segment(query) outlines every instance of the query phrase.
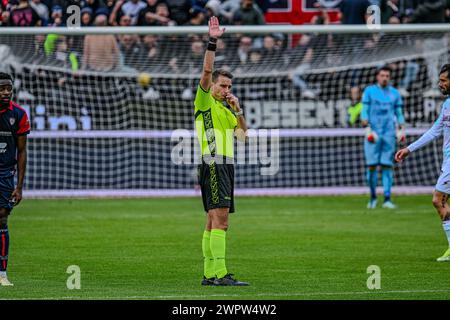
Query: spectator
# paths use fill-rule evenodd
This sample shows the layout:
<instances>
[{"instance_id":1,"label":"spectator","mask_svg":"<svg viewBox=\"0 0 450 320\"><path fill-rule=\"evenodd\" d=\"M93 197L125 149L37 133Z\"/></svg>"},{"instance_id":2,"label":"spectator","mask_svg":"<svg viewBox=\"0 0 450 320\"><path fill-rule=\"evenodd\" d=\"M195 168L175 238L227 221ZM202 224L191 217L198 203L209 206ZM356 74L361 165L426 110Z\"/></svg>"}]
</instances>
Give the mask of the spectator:
<instances>
[{"instance_id":1,"label":"spectator","mask_svg":"<svg viewBox=\"0 0 450 320\"><path fill-rule=\"evenodd\" d=\"M33 50L30 60L31 64L40 64L44 62L46 58L46 56L44 48L44 44L46 39L46 35L36 35L35 38Z\"/></svg>"},{"instance_id":2,"label":"spectator","mask_svg":"<svg viewBox=\"0 0 450 320\"><path fill-rule=\"evenodd\" d=\"M261 52L264 63L266 63L266 66L270 66L271 68L276 70L280 68L283 63L283 59L281 59L281 51L276 45L275 39L274 37L270 35L266 35L263 40L263 47Z\"/></svg>"},{"instance_id":3,"label":"spectator","mask_svg":"<svg viewBox=\"0 0 450 320\"><path fill-rule=\"evenodd\" d=\"M81 26L91 26L93 18L93 12L91 8L89 7L85 7L80 11L81 17Z\"/></svg>"},{"instance_id":4,"label":"spectator","mask_svg":"<svg viewBox=\"0 0 450 320\"><path fill-rule=\"evenodd\" d=\"M233 17L233 24L246 25L261 25L265 24L265 20L264 16L262 12L254 2L253 0L241 0L241 4L239 8L234 12Z\"/></svg>"},{"instance_id":5,"label":"spectator","mask_svg":"<svg viewBox=\"0 0 450 320\"><path fill-rule=\"evenodd\" d=\"M192 26L199 26L207 24L206 15L207 11L201 7L195 6L191 8L190 13L190 19L188 24Z\"/></svg>"},{"instance_id":6,"label":"spectator","mask_svg":"<svg viewBox=\"0 0 450 320\"><path fill-rule=\"evenodd\" d=\"M450 0L423 0L416 8L413 13L406 21L409 23L444 23L446 16L446 11L450 6Z\"/></svg>"},{"instance_id":7,"label":"spectator","mask_svg":"<svg viewBox=\"0 0 450 320\"><path fill-rule=\"evenodd\" d=\"M299 44L291 50L289 55L291 58L290 65L295 69L289 74L289 78L290 78L295 88L299 89L301 96L306 98L313 99L319 94L319 90L311 88L305 79L305 75L311 66L311 62L313 58L314 52L311 41L311 36L303 35L300 40Z\"/></svg>"},{"instance_id":8,"label":"spectator","mask_svg":"<svg viewBox=\"0 0 450 320\"><path fill-rule=\"evenodd\" d=\"M274 33L273 36L275 40L275 45L279 50L283 50L283 53L285 53L285 51L287 44L285 41L285 35L281 33Z\"/></svg>"},{"instance_id":9,"label":"spectator","mask_svg":"<svg viewBox=\"0 0 450 320\"><path fill-rule=\"evenodd\" d=\"M360 127L360 114L362 110L362 99L361 101L362 95L361 88L357 86L355 86L350 89L350 93L351 103L349 107L347 109L347 124L351 127Z\"/></svg>"},{"instance_id":10,"label":"spectator","mask_svg":"<svg viewBox=\"0 0 450 320\"><path fill-rule=\"evenodd\" d=\"M126 27L127 27L131 26L132 20L132 18L130 16L126 15L122 15L119 20L119 26Z\"/></svg>"},{"instance_id":11,"label":"spectator","mask_svg":"<svg viewBox=\"0 0 450 320\"><path fill-rule=\"evenodd\" d=\"M170 14L169 9L166 3L159 3L156 8L156 15L160 25L166 25L171 26L176 25L176 22L170 18Z\"/></svg>"},{"instance_id":12,"label":"spectator","mask_svg":"<svg viewBox=\"0 0 450 320\"><path fill-rule=\"evenodd\" d=\"M449 7L449 0L423 0L417 7L411 16L406 21L410 23L441 23L445 22L446 9ZM438 79L441 64L440 59L444 58L440 54L438 49L447 47L448 43L447 38L443 37L439 34L435 35L426 37L423 43L423 49L426 54L425 58L427 66L428 78L431 79ZM440 92L438 89L437 81L431 80L431 88L424 93L424 97L440 97Z\"/></svg>"},{"instance_id":13,"label":"spectator","mask_svg":"<svg viewBox=\"0 0 450 320\"><path fill-rule=\"evenodd\" d=\"M109 11L106 5L103 0L84 0L85 2L85 3L84 7L88 7L92 9L93 12L95 12L99 9L101 8L105 8L107 9L107 13L105 12L108 16L109 12Z\"/></svg>"},{"instance_id":14,"label":"spectator","mask_svg":"<svg viewBox=\"0 0 450 320\"><path fill-rule=\"evenodd\" d=\"M19 27L25 27L40 26L41 22L40 18L38 14L29 4L28 0L19 0L18 6L11 10L9 20L9 25Z\"/></svg>"},{"instance_id":15,"label":"spectator","mask_svg":"<svg viewBox=\"0 0 450 320\"><path fill-rule=\"evenodd\" d=\"M446 12L445 15L445 23L450 23L450 8L447 8L445 12Z\"/></svg>"},{"instance_id":16,"label":"spectator","mask_svg":"<svg viewBox=\"0 0 450 320\"><path fill-rule=\"evenodd\" d=\"M101 6L103 7L100 7L95 10L93 15L96 17L97 16L102 15L106 15L104 16L108 17L110 13L109 8Z\"/></svg>"},{"instance_id":17,"label":"spectator","mask_svg":"<svg viewBox=\"0 0 450 320\"><path fill-rule=\"evenodd\" d=\"M170 9L170 18L175 21L177 25L182 25L186 24L189 20L189 12L191 8L191 4L190 0L166 0L166 4Z\"/></svg>"},{"instance_id":18,"label":"spectator","mask_svg":"<svg viewBox=\"0 0 450 320\"><path fill-rule=\"evenodd\" d=\"M226 68L224 69L230 70L231 69L229 64L232 59L231 60L231 56L229 53L226 42L221 38L218 38L217 45L216 43L217 47L215 57L215 65L217 69L221 69Z\"/></svg>"},{"instance_id":19,"label":"spectator","mask_svg":"<svg viewBox=\"0 0 450 320\"><path fill-rule=\"evenodd\" d=\"M399 17L398 19L398 17L394 15L389 18L387 23L390 24L401 24L401 21Z\"/></svg>"},{"instance_id":20,"label":"spectator","mask_svg":"<svg viewBox=\"0 0 450 320\"><path fill-rule=\"evenodd\" d=\"M108 10L108 15L109 17L114 8L116 1L117 0L106 0L105 2L105 6Z\"/></svg>"},{"instance_id":21,"label":"spectator","mask_svg":"<svg viewBox=\"0 0 450 320\"><path fill-rule=\"evenodd\" d=\"M404 97L409 97L411 93L407 90L410 90L412 85L416 82L417 77L420 70L420 66L419 63L413 60L409 60L405 62L407 63L401 62L400 67L404 72L404 74L402 78L399 83L398 90L400 94Z\"/></svg>"},{"instance_id":22,"label":"spectator","mask_svg":"<svg viewBox=\"0 0 450 320\"><path fill-rule=\"evenodd\" d=\"M136 25L138 20L139 15L141 10L146 9L147 5L144 1L140 0L129 0L123 4L121 8L121 14L124 15L131 17L131 25Z\"/></svg>"},{"instance_id":23,"label":"spectator","mask_svg":"<svg viewBox=\"0 0 450 320\"><path fill-rule=\"evenodd\" d=\"M64 26L63 15L63 10L61 6L57 5L55 6L53 6L51 14L51 21L49 24L49 26L53 27L57 27Z\"/></svg>"},{"instance_id":24,"label":"spectator","mask_svg":"<svg viewBox=\"0 0 450 320\"><path fill-rule=\"evenodd\" d=\"M6 10L1 7L3 6L0 6L0 27L8 26L9 22L9 11Z\"/></svg>"},{"instance_id":25,"label":"spectator","mask_svg":"<svg viewBox=\"0 0 450 320\"><path fill-rule=\"evenodd\" d=\"M149 6L140 12L140 15L138 21L138 25L143 26L165 26L176 25L175 21L171 20L169 12L167 5L163 2L159 2L161 3L157 3L155 7ZM149 0L148 3L151 1L156 1L154 0Z\"/></svg>"},{"instance_id":26,"label":"spectator","mask_svg":"<svg viewBox=\"0 0 450 320\"><path fill-rule=\"evenodd\" d=\"M36 11L40 18L43 26L47 26L47 24L49 20L49 10L47 6L40 1L42 0L33 0L29 2L30 6Z\"/></svg>"},{"instance_id":27,"label":"spectator","mask_svg":"<svg viewBox=\"0 0 450 320\"><path fill-rule=\"evenodd\" d=\"M381 0L380 3L381 23L383 24L387 24L392 17L400 18L399 0Z\"/></svg>"},{"instance_id":28,"label":"spectator","mask_svg":"<svg viewBox=\"0 0 450 320\"><path fill-rule=\"evenodd\" d=\"M165 3L164 0L146 0L147 7L144 9L153 13L155 13L156 12L156 8L159 3Z\"/></svg>"},{"instance_id":29,"label":"spectator","mask_svg":"<svg viewBox=\"0 0 450 320\"><path fill-rule=\"evenodd\" d=\"M334 42L337 48L349 48L348 53L339 57L346 63L355 63L355 59L359 61L364 55L368 50L372 50L371 46L371 39L372 35L362 34L355 34L348 36L341 34L337 34L332 36ZM343 0L339 5L341 23L349 25L362 24L366 24L366 20L368 16L367 9L371 4L368 0ZM351 86L358 85L360 70L355 68L352 72L351 81Z\"/></svg>"},{"instance_id":30,"label":"spectator","mask_svg":"<svg viewBox=\"0 0 450 320\"><path fill-rule=\"evenodd\" d=\"M249 58L245 65L239 69L239 73L255 73L259 71L259 73L264 66L263 61L264 63L263 56L263 50L261 49L252 49L249 54Z\"/></svg>"},{"instance_id":31,"label":"spectator","mask_svg":"<svg viewBox=\"0 0 450 320\"><path fill-rule=\"evenodd\" d=\"M125 2L125 0L118 0L115 4L110 13L108 21L110 25L115 26L117 26L119 23L119 19L120 17L118 16L119 12L120 11L122 6Z\"/></svg>"},{"instance_id":32,"label":"spectator","mask_svg":"<svg viewBox=\"0 0 450 320\"><path fill-rule=\"evenodd\" d=\"M160 25L160 21L157 19L157 15L154 13L145 9L140 12L140 13L137 24L139 26L158 26Z\"/></svg>"},{"instance_id":33,"label":"spectator","mask_svg":"<svg viewBox=\"0 0 450 320\"><path fill-rule=\"evenodd\" d=\"M233 15L235 11L239 9L241 1L242 0L226 0L221 4L220 9L220 14L226 19L228 23L232 23L233 21Z\"/></svg>"},{"instance_id":34,"label":"spectator","mask_svg":"<svg viewBox=\"0 0 450 320\"><path fill-rule=\"evenodd\" d=\"M407 19L412 15L415 9L418 5L419 0L400 0L400 10L402 19L402 23L407 23Z\"/></svg>"},{"instance_id":35,"label":"spectator","mask_svg":"<svg viewBox=\"0 0 450 320\"><path fill-rule=\"evenodd\" d=\"M69 51L69 46L65 37L61 36L56 40L56 50L52 57L50 61L54 65L58 67L68 68L73 71L77 71L79 67L78 59L78 55L70 50Z\"/></svg>"},{"instance_id":36,"label":"spectator","mask_svg":"<svg viewBox=\"0 0 450 320\"><path fill-rule=\"evenodd\" d=\"M109 16L108 20L110 25L116 26L118 25L122 26L135 25L138 23L139 16L141 11L147 7L146 3L141 0L118 0L112 10ZM130 25L127 21L125 24L120 23L123 16L127 16L131 18Z\"/></svg>"},{"instance_id":37,"label":"spectator","mask_svg":"<svg viewBox=\"0 0 450 320\"><path fill-rule=\"evenodd\" d=\"M320 34L312 34L309 40L308 46L309 52L309 59L308 63L317 65L322 63L329 64L333 64L337 63L335 55L331 54L335 51L333 50L335 37L331 34L318 33ZM327 11L320 7L321 14L315 16L311 19L311 23L317 25L328 25L330 21ZM329 60L334 59L333 62Z\"/></svg>"},{"instance_id":38,"label":"spectator","mask_svg":"<svg viewBox=\"0 0 450 320\"><path fill-rule=\"evenodd\" d=\"M120 42L119 47L121 53L122 61L123 65L136 69L139 67L139 57L142 57L141 47L139 43L139 39L137 35L123 35L119 37Z\"/></svg>"},{"instance_id":39,"label":"spectator","mask_svg":"<svg viewBox=\"0 0 450 320\"><path fill-rule=\"evenodd\" d=\"M140 11L137 23L137 25L144 26L158 25L156 23L157 20L156 17L156 8L159 2L159 0L147 0L146 2L147 6L143 9Z\"/></svg>"},{"instance_id":40,"label":"spectator","mask_svg":"<svg viewBox=\"0 0 450 320\"><path fill-rule=\"evenodd\" d=\"M170 59L168 63L169 71L171 73L179 74L183 72L181 65L182 64L181 59L180 57L175 56Z\"/></svg>"},{"instance_id":41,"label":"spectator","mask_svg":"<svg viewBox=\"0 0 450 320\"><path fill-rule=\"evenodd\" d=\"M160 59L160 50L157 36L148 34L142 38L142 45L141 56L142 54L141 60L144 68L148 71L161 71L160 68L161 67L156 64L161 62Z\"/></svg>"},{"instance_id":42,"label":"spectator","mask_svg":"<svg viewBox=\"0 0 450 320\"><path fill-rule=\"evenodd\" d=\"M204 57L204 52L205 50L203 41L199 40L196 40L191 43L191 51L185 63L185 66L190 74L198 73L201 71L203 63Z\"/></svg>"},{"instance_id":43,"label":"spectator","mask_svg":"<svg viewBox=\"0 0 450 320\"><path fill-rule=\"evenodd\" d=\"M225 23L225 22L221 14L221 2L218 0L209 0L205 5L205 7L204 7L207 12L206 14L206 18L208 21L210 17L215 16L219 19L219 23L221 24Z\"/></svg>"},{"instance_id":44,"label":"spectator","mask_svg":"<svg viewBox=\"0 0 450 320\"><path fill-rule=\"evenodd\" d=\"M83 64L83 68L101 72L111 71L117 68L119 60L119 49L114 35L108 34L110 35L86 35L84 41ZM104 15L100 15L95 18L94 26L107 26L107 17Z\"/></svg>"},{"instance_id":45,"label":"spectator","mask_svg":"<svg viewBox=\"0 0 450 320\"><path fill-rule=\"evenodd\" d=\"M367 8L370 6L370 2L367 0L342 0L338 7L340 9L341 21L342 24L366 24Z\"/></svg>"},{"instance_id":46,"label":"spectator","mask_svg":"<svg viewBox=\"0 0 450 320\"><path fill-rule=\"evenodd\" d=\"M45 4L49 9L49 10L56 6L60 7L62 11L62 21L64 25L67 19L70 15L67 11L68 7L74 5L81 8L85 2L85 0L41 0L43 4Z\"/></svg>"},{"instance_id":47,"label":"spectator","mask_svg":"<svg viewBox=\"0 0 450 320\"><path fill-rule=\"evenodd\" d=\"M237 60L234 64L234 68L238 68L246 64L249 58L250 52L252 48L253 41L251 37L245 36L244 36L239 40L239 45L237 49Z\"/></svg>"}]
</instances>

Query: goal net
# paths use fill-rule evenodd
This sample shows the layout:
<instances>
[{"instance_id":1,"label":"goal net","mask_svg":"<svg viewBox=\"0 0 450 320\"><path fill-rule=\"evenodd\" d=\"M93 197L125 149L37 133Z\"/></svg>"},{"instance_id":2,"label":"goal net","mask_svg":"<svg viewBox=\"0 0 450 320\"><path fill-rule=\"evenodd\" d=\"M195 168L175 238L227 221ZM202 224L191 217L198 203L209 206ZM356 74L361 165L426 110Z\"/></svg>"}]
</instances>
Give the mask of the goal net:
<instances>
[{"instance_id":1,"label":"goal net","mask_svg":"<svg viewBox=\"0 0 450 320\"><path fill-rule=\"evenodd\" d=\"M194 132L193 101L200 74L205 46L205 28L178 28L167 30L156 28L91 28L74 32L67 29L36 29L23 34L18 29L4 28L0 37L0 70L11 72L15 76L16 101L25 108L31 120L32 130L28 143L29 158L25 188L30 196L42 197L61 196L181 196L198 194L197 167L199 160L198 142ZM236 143L236 193L244 195L335 194L366 194L365 169L363 146L364 133L358 123L349 123L348 108L353 104L352 94L375 82L376 68L388 64L393 69L392 84L402 92L407 129L407 144L416 139L434 122L444 98L437 90L439 66L449 61L448 33L444 24L441 30L416 27L368 31L363 27L349 31L342 27L292 27L266 26L259 29L231 27L218 45L215 66L229 69L234 75L232 91L240 98L250 130L249 140L246 144ZM441 140L437 140L416 153L400 166L396 165L394 192L412 193L431 191L439 173L442 157Z\"/></svg>"}]
</instances>

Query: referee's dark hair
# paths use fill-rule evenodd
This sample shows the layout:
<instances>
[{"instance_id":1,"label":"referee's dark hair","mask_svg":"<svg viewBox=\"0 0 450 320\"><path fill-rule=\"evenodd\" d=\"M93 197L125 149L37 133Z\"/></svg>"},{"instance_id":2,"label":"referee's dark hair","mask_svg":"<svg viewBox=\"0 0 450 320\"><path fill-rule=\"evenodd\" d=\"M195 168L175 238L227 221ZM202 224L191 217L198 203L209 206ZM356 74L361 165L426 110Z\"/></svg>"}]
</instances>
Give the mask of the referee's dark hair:
<instances>
[{"instance_id":1,"label":"referee's dark hair","mask_svg":"<svg viewBox=\"0 0 450 320\"><path fill-rule=\"evenodd\" d=\"M0 80L12 80L10 81L14 82L12 76L10 74L2 72L0 72Z\"/></svg>"},{"instance_id":2,"label":"referee's dark hair","mask_svg":"<svg viewBox=\"0 0 450 320\"><path fill-rule=\"evenodd\" d=\"M382 71L386 71L390 73L392 73L392 68L388 67L390 66L384 65L386 66L383 66L377 69L377 71L376 75L377 75Z\"/></svg>"},{"instance_id":3,"label":"referee's dark hair","mask_svg":"<svg viewBox=\"0 0 450 320\"><path fill-rule=\"evenodd\" d=\"M443 65L441 69L439 74L441 75L442 73L447 72L447 78L450 79L450 64L447 64Z\"/></svg>"},{"instance_id":4,"label":"referee's dark hair","mask_svg":"<svg viewBox=\"0 0 450 320\"><path fill-rule=\"evenodd\" d=\"M232 73L227 70L223 69L216 69L212 74L212 81L215 82L216 82L219 76L223 76L229 78L229 79L233 79L233 77Z\"/></svg>"}]
</instances>

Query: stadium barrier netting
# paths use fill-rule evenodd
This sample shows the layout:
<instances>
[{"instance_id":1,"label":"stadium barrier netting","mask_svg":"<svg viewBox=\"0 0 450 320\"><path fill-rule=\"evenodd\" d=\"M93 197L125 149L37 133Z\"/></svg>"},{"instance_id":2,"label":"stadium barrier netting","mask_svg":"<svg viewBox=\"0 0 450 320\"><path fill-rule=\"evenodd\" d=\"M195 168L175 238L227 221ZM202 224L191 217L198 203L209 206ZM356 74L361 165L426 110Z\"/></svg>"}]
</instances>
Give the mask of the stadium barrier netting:
<instances>
[{"instance_id":1,"label":"stadium barrier netting","mask_svg":"<svg viewBox=\"0 0 450 320\"><path fill-rule=\"evenodd\" d=\"M15 76L16 99L25 109L30 117L32 128L28 146L29 156L25 187L27 195L32 197L169 196L186 196L199 194L197 182L198 144L194 133L193 102L203 60L207 29L202 27L154 28L109 28L68 29L34 28L4 28L0 37L0 70L11 72ZM405 105L404 112L407 123L407 144L419 137L434 122L444 98L436 90L439 67L448 61L448 25L386 26L379 30L353 26L298 26L228 27L216 54L216 67L228 68L234 73L233 91L240 99L251 131L247 144L236 143L236 193L241 195L366 194L363 146L364 132L357 124L349 124L347 110L351 104L350 91L352 87L362 88L374 82L377 67L387 64L393 68L392 83L401 90ZM431 190L439 173L442 155L440 139L413 155L403 165L395 167L395 192L408 193L427 192ZM105 46L110 46L112 56L104 55ZM94 43L102 43L102 48L92 49Z\"/></svg>"}]
</instances>

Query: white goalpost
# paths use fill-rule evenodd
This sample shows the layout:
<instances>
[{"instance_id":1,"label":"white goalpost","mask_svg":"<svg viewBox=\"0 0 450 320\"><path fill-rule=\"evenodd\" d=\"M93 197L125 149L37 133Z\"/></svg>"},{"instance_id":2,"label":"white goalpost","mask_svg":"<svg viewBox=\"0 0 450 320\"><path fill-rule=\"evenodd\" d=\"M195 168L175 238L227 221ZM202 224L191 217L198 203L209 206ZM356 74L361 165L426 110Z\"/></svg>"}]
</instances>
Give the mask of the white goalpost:
<instances>
[{"instance_id":1,"label":"white goalpost","mask_svg":"<svg viewBox=\"0 0 450 320\"><path fill-rule=\"evenodd\" d=\"M203 59L207 27L90 27L81 29L59 28L3 28L0 37L0 70L11 72L15 79L15 99L28 113L32 127L28 145L28 164L24 194L28 197L44 198L57 197L153 197L194 196L200 194L197 183L198 145L194 131L193 101ZM384 26L377 29L360 26L229 26L217 50L215 67L227 68L234 74L233 91L240 98L250 130L249 141L244 145L236 142L236 195L254 196L279 195L367 194L363 148L364 131L356 124L349 124L347 110L352 103L350 93L353 87L363 88L375 81L375 70L382 65L389 64L393 69L392 82L402 93L405 104L404 112L407 124L407 143L412 142L427 130L434 121L445 98L436 93L438 67L449 60L448 40L450 25L444 24ZM394 194L430 193L439 173L442 156L440 139L412 155L402 166L395 166ZM116 44L111 57L101 56L91 47L97 36L114 38ZM111 68L105 69L105 63L110 63Z\"/></svg>"}]
</instances>

